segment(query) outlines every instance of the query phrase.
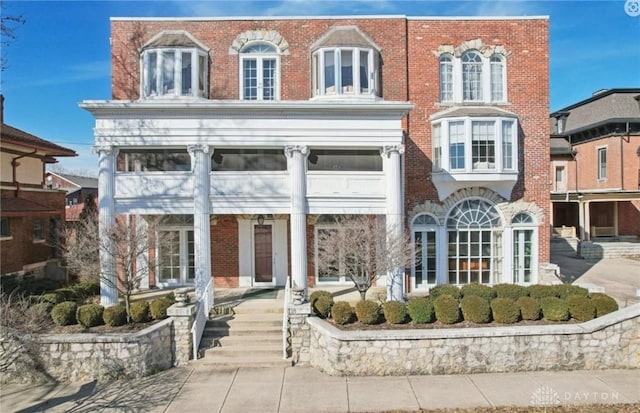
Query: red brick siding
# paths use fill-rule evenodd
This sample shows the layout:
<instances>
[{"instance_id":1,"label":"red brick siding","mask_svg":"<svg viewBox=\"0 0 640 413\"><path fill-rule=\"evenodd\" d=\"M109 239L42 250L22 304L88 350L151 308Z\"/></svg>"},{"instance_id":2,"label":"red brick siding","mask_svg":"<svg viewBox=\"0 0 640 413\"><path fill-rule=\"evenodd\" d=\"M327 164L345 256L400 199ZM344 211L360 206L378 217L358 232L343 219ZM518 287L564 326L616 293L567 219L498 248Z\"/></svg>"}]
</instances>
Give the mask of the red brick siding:
<instances>
[{"instance_id":1,"label":"red brick siding","mask_svg":"<svg viewBox=\"0 0 640 413\"><path fill-rule=\"evenodd\" d=\"M633 201L618 202L618 227L619 235L635 235L640 237L640 200Z\"/></svg>"},{"instance_id":2,"label":"red brick siding","mask_svg":"<svg viewBox=\"0 0 640 413\"><path fill-rule=\"evenodd\" d=\"M216 217L216 223L211 225L210 229L211 245L211 255L212 275L214 279L214 287L238 287L239 283L239 271L238 224L236 218L231 215L221 215Z\"/></svg>"}]
</instances>

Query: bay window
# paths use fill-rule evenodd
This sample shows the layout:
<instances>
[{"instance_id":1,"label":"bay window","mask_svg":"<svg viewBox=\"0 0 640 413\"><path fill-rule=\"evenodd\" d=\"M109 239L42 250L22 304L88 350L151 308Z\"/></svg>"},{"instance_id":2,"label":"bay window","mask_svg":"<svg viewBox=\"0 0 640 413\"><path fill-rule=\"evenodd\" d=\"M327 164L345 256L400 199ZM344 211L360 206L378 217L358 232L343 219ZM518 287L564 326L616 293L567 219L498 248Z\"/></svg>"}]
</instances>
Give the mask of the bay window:
<instances>
[{"instance_id":1,"label":"bay window","mask_svg":"<svg viewBox=\"0 0 640 413\"><path fill-rule=\"evenodd\" d=\"M145 50L142 55L142 97L147 98L172 97L206 97L207 91L207 64L208 60L206 52L195 48L158 48Z\"/></svg>"},{"instance_id":2,"label":"bay window","mask_svg":"<svg viewBox=\"0 0 640 413\"><path fill-rule=\"evenodd\" d=\"M379 95L379 57L377 51L369 48L351 47L334 47L330 48L321 48L312 54L312 67L313 87L315 96L339 95L368 96Z\"/></svg>"}]
</instances>

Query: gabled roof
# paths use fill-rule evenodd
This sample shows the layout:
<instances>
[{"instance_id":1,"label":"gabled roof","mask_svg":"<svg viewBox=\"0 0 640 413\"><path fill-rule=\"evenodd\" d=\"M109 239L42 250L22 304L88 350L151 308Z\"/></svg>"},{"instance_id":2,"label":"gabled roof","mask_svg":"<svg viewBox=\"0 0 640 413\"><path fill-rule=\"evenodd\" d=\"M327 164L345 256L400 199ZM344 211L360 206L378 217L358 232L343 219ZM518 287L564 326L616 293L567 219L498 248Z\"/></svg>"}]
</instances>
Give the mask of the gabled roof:
<instances>
[{"instance_id":1,"label":"gabled roof","mask_svg":"<svg viewBox=\"0 0 640 413\"><path fill-rule=\"evenodd\" d=\"M58 145L46 140L37 137L33 135L4 123L2 123L0 133L2 142L21 146L32 149L36 149L46 153L47 156L77 156L76 152L70 149Z\"/></svg>"},{"instance_id":2,"label":"gabled roof","mask_svg":"<svg viewBox=\"0 0 640 413\"><path fill-rule=\"evenodd\" d=\"M165 47L194 47L208 52L210 48L188 32L184 30L164 30L152 37L148 42L143 45L142 50L150 48Z\"/></svg>"},{"instance_id":3,"label":"gabled roof","mask_svg":"<svg viewBox=\"0 0 640 413\"><path fill-rule=\"evenodd\" d=\"M63 173L53 172L48 172L48 174L54 175L80 188L98 188L98 180L97 178L81 176Z\"/></svg>"},{"instance_id":4,"label":"gabled roof","mask_svg":"<svg viewBox=\"0 0 640 413\"><path fill-rule=\"evenodd\" d=\"M323 47L348 46L357 46L374 48L380 52L380 47L370 38L365 34L356 26L336 26L324 35L316 42L311 47L311 52Z\"/></svg>"}]
</instances>

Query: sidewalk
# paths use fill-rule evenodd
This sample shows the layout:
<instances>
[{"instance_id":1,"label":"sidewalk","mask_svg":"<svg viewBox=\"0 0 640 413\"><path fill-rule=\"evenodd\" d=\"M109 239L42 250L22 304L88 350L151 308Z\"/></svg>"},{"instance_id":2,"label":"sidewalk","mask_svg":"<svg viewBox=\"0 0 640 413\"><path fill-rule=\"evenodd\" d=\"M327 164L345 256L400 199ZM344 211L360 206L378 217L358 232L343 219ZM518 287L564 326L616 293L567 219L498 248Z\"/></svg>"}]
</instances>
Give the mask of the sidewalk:
<instances>
[{"instance_id":1,"label":"sidewalk","mask_svg":"<svg viewBox=\"0 0 640 413\"><path fill-rule=\"evenodd\" d=\"M331 377L311 368L296 367L278 368L213 368L209 366L188 365L137 380L126 380L103 384L94 383L47 385L1 385L0 412L214 412L238 413L265 412L352 412L415 411L446 408L467 408L501 406L543 407L553 405L640 403L640 370L621 370L484 374L437 376L381 377Z\"/></svg>"}]
</instances>

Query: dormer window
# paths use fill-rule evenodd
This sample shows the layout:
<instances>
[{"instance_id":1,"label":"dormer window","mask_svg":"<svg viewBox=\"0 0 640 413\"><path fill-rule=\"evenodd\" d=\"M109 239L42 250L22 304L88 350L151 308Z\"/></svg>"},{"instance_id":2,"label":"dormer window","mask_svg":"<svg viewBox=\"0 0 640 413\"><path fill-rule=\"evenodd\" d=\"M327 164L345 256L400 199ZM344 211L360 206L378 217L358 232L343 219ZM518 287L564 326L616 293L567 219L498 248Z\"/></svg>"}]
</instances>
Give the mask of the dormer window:
<instances>
[{"instance_id":1,"label":"dormer window","mask_svg":"<svg viewBox=\"0 0 640 413\"><path fill-rule=\"evenodd\" d=\"M142 98L198 97L206 98L208 94L208 48L188 33L184 31L165 31L153 37L142 49L141 62Z\"/></svg>"},{"instance_id":2,"label":"dormer window","mask_svg":"<svg viewBox=\"0 0 640 413\"><path fill-rule=\"evenodd\" d=\"M315 97L324 96L374 97L381 95L380 80L380 65L379 48L365 35L357 27L349 26L347 27L336 27L317 42L312 48L312 68L313 88Z\"/></svg>"},{"instance_id":3,"label":"dormer window","mask_svg":"<svg viewBox=\"0 0 640 413\"><path fill-rule=\"evenodd\" d=\"M241 99L246 100L275 100L279 98L279 57L276 47L267 43L260 42L258 43L250 43L241 50L240 54L241 68L240 83Z\"/></svg>"}]
</instances>

